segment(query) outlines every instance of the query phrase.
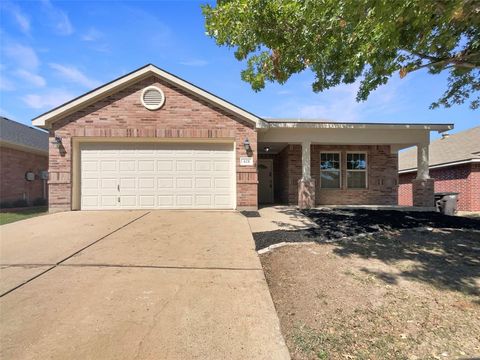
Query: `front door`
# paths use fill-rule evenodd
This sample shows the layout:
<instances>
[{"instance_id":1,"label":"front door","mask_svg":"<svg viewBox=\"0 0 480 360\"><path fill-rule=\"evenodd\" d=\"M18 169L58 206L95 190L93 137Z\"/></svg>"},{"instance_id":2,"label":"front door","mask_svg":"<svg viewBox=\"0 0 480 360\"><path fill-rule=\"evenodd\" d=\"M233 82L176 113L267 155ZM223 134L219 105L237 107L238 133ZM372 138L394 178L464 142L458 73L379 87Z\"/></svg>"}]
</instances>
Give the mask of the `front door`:
<instances>
[{"instance_id":1,"label":"front door","mask_svg":"<svg viewBox=\"0 0 480 360\"><path fill-rule=\"evenodd\" d=\"M259 203L263 204L274 203L273 180L273 159L258 159L258 175L259 187L258 191L259 195Z\"/></svg>"}]
</instances>

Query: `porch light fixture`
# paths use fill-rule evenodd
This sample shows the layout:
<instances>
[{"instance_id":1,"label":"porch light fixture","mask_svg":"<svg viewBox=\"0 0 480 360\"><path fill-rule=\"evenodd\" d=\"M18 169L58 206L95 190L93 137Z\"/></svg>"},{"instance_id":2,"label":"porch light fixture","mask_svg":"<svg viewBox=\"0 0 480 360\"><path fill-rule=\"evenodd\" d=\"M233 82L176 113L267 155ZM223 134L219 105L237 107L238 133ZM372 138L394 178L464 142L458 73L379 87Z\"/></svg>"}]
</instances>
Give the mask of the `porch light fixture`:
<instances>
[{"instance_id":1,"label":"porch light fixture","mask_svg":"<svg viewBox=\"0 0 480 360\"><path fill-rule=\"evenodd\" d=\"M245 149L247 153L252 151L252 149L248 138L245 138L244 142L243 143Z\"/></svg>"},{"instance_id":2,"label":"porch light fixture","mask_svg":"<svg viewBox=\"0 0 480 360\"><path fill-rule=\"evenodd\" d=\"M265 152L269 152L270 151L270 147L266 146L265 145L264 150Z\"/></svg>"},{"instance_id":3,"label":"porch light fixture","mask_svg":"<svg viewBox=\"0 0 480 360\"><path fill-rule=\"evenodd\" d=\"M58 148L60 148L62 145L62 138L59 136L55 136L54 141L53 139L52 144L56 146Z\"/></svg>"}]
</instances>

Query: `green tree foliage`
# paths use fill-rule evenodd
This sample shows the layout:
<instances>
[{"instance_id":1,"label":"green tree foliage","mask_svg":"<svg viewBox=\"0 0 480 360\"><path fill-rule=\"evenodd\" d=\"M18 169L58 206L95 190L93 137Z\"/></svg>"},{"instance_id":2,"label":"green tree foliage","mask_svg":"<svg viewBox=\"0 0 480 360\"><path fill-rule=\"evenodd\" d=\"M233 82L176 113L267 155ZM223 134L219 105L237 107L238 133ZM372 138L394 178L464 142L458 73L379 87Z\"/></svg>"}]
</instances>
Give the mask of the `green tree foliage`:
<instances>
[{"instance_id":1,"label":"green tree foliage","mask_svg":"<svg viewBox=\"0 0 480 360\"><path fill-rule=\"evenodd\" d=\"M246 60L247 67L242 71L242 79L250 83L255 91L261 90L267 81L285 83L291 75L309 68L314 74L313 91L319 92L342 83L348 84L360 80L357 101L366 100L370 93L379 86L386 83L393 74L398 73L402 77L425 67L432 75L447 71L449 75L445 93L430 107L447 106L468 102L473 110L480 107L480 0L219 0L216 6L205 5L202 10L206 20L207 34L215 39L217 44L234 48L237 60Z\"/></svg>"}]
</instances>

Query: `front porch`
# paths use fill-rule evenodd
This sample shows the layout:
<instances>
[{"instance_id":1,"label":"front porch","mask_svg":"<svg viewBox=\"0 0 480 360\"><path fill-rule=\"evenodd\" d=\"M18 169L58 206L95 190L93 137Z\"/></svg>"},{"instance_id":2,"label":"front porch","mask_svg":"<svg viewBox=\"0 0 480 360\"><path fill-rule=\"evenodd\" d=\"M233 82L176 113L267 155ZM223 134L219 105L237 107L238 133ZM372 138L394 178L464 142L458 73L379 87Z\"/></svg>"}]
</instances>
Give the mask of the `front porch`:
<instances>
[{"instance_id":1,"label":"front porch","mask_svg":"<svg viewBox=\"0 0 480 360\"><path fill-rule=\"evenodd\" d=\"M387 206L398 206L398 150L412 146L418 146L418 171L414 186L414 207L434 209L433 182L428 173L428 149L430 128L400 127L392 131L384 125L364 124L330 124L318 123L310 124L300 123L292 128L291 123L279 122L267 131L259 132L258 139L258 204L274 204L297 205L301 208L309 208L328 205Z\"/></svg>"}]
</instances>

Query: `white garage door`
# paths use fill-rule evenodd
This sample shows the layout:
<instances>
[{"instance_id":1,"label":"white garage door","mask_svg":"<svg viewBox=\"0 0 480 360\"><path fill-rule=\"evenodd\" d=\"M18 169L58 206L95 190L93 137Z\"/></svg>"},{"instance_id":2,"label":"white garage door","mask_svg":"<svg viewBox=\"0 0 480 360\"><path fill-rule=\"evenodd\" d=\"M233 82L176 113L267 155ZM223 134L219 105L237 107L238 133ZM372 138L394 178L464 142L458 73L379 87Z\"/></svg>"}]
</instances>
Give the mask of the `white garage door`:
<instances>
[{"instance_id":1,"label":"white garage door","mask_svg":"<svg viewBox=\"0 0 480 360\"><path fill-rule=\"evenodd\" d=\"M135 144L91 143L81 145L81 208L85 210L102 209L119 209L158 208L175 209L179 208L192 209L234 209L235 183L235 173L233 144L182 144L154 143Z\"/></svg>"}]
</instances>

